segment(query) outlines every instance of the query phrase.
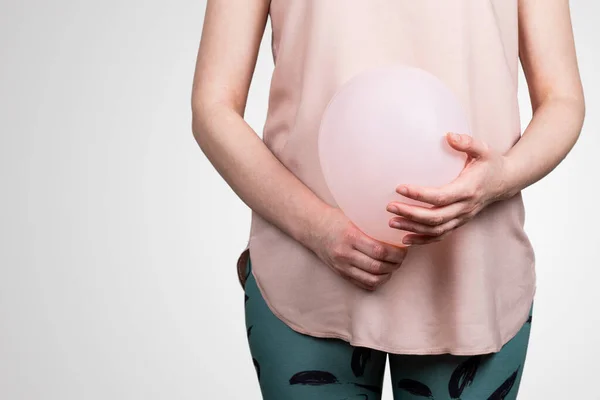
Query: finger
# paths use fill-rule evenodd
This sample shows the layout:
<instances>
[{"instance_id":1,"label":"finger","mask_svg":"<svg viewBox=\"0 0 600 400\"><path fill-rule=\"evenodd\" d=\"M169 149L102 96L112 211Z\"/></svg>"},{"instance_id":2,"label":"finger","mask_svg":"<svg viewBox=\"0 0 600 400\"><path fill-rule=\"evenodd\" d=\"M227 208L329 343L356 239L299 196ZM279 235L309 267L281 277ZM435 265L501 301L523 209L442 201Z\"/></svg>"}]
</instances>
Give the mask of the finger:
<instances>
[{"instance_id":1,"label":"finger","mask_svg":"<svg viewBox=\"0 0 600 400\"><path fill-rule=\"evenodd\" d=\"M481 140L466 134L448 133L447 132L446 136L448 143L455 149L461 151L474 158L479 158L486 157L489 153L489 147L486 143Z\"/></svg>"},{"instance_id":2,"label":"finger","mask_svg":"<svg viewBox=\"0 0 600 400\"><path fill-rule=\"evenodd\" d=\"M453 219L447 222L440 225L435 226L431 226L422 224L412 221L398 218L399 219L394 219L390 222L390 226L394 228L406 231L424 235L435 236L440 236L458 226L461 221L457 218Z\"/></svg>"},{"instance_id":3,"label":"finger","mask_svg":"<svg viewBox=\"0 0 600 400\"><path fill-rule=\"evenodd\" d=\"M405 197L416 200L436 206L442 206L454 203L460 201L472 198L475 191L474 190L472 180L458 178L445 185L438 187L432 187L404 184L397 187L396 192Z\"/></svg>"},{"instance_id":4,"label":"finger","mask_svg":"<svg viewBox=\"0 0 600 400\"><path fill-rule=\"evenodd\" d=\"M355 285L360 287L364 289L370 290L370 288L366 285L349 274L348 270L348 266L344 267L346 268L332 268L332 271L339 276Z\"/></svg>"},{"instance_id":5,"label":"finger","mask_svg":"<svg viewBox=\"0 0 600 400\"><path fill-rule=\"evenodd\" d=\"M363 283L348 275L340 273L339 275L346 280L350 282L356 286L360 287L366 290L374 290Z\"/></svg>"},{"instance_id":6,"label":"finger","mask_svg":"<svg viewBox=\"0 0 600 400\"><path fill-rule=\"evenodd\" d=\"M390 226L394 228L399 228L391 224L391 222L396 220L400 221L406 219L426 225L433 226L437 226L445 223L462 215L467 212L467 203L463 202L458 202L445 206L424 207L417 205L413 205L394 201L394 202L389 203L387 211L404 218L392 218L390 221Z\"/></svg>"},{"instance_id":7,"label":"finger","mask_svg":"<svg viewBox=\"0 0 600 400\"><path fill-rule=\"evenodd\" d=\"M354 265L350 265L346 271L349 277L354 280L358 282L360 286L368 290L373 290L381 284L389 279L389 274L377 275L365 271L358 267Z\"/></svg>"},{"instance_id":8,"label":"finger","mask_svg":"<svg viewBox=\"0 0 600 400\"><path fill-rule=\"evenodd\" d=\"M364 253L356 249L351 255L350 263L355 266L363 270L375 275L381 275L390 273L398 269L401 263L384 261L375 259Z\"/></svg>"},{"instance_id":9,"label":"finger","mask_svg":"<svg viewBox=\"0 0 600 400\"><path fill-rule=\"evenodd\" d=\"M356 285L362 288L367 290L372 291L384 284L390 280L392 276L392 272L384 275L378 275L378 282L374 284L367 284L357 279L352 277L348 277L348 279Z\"/></svg>"},{"instance_id":10,"label":"finger","mask_svg":"<svg viewBox=\"0 0 600 400\"><path fill-rule=\"evenodd\" d=\"M446 232L445 234L438 236L423 235L419 234L411 235L407 235L402 239L411 245L423 245L441 241L451 232Z\"/></svg>"},{"instance_id":11,"label":"finger","mask_svg":"<svg viewBox=\"0 0 600 400\"><path fill-rule=\"evenodd\" d=\"M359 268L351 265L344 266L346 267L335 272L346 280L364 289L369 290L373 290L372 284L368 285L364 282L365 278L359 271L355 271Z\"/></svg>"},{"instance_id":12,"label":"finger","mask_svg":"<svg viewBox=\"0 0 600 400\"><path fill-rule=\"evenodd\" d=\"M365 234L360 234L353 243L353 247L357 250L365 254L373 259L395 263L401 263L406 255L407 251L406 247L400 247L378 241Z\"/></svg>"},{"instance_id":13,"label":"finger","mask_svg":"<svg viewBox=\"0 0 600 400\"><path fill-rule=\"evenodd\" d=\"M403 238L403 242L404 242L410 245L423 245L441 241L449 235L458 228L466 223L463 219L458 225L454 226L451 230L447 231L441 235L437 236L426 235L418 234L408 234Z\"/></svg>"}]
</instances>

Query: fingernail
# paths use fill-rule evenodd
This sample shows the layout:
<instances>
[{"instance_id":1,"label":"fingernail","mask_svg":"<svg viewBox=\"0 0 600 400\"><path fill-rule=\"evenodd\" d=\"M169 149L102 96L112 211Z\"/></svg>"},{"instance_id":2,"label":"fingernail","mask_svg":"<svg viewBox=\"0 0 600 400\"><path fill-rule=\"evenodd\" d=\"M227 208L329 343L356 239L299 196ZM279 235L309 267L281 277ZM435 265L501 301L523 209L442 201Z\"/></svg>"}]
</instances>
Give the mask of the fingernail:
<instances>
[{"instance_id":1,"label":"fingernail","mask_svg":"<svg viewBox=\"0 0 600 400\"><path fill-rule=\"evenodd\" d=\"M398 191L400 194L405 195L409 192L408 191L406 187L403 186L399 188Z\"/></svg>"},{"instance_id":2,"label":"fingernail","mask_svg":"<svg viewBox=\"0 0 600 400\"><path fill-rule=\"evenodd\" d=\"M459 142L461 139L460 135L459 135L455 133L450 133L450 138L454 141Z\"/></svg>"},{"instance_id":3,"label":"fingernail","mask_svg":"<svg viewBox=\"0 0 600 400\"><path fill-rule=\"evenodd\" d=\"M386 210L389 212L394 213L398 213L399 211L398 207L394 205L388 205Z\"/></svg>"},{"instance_id":4,"label":"fingernail","mask_svg":"<svg viewBox=\"0 0 600 400\"><path fill-rule=\"evenodd\" d=\"M400 228L402 227L401 223L395 220L393 220L392 222L391 220L390 226L393 228Z\"/></svg>"},{"instance_id":5,"label":"fingernail","mask_svg":"<svg viewBox=\"0 0 600 400\"><path fill-rule=\"evenodd\" d=\"M414 243L413 242L410 238L405 238L407 237L403 238L402 243L409 245Z\"/></svg>"}]
</instances>

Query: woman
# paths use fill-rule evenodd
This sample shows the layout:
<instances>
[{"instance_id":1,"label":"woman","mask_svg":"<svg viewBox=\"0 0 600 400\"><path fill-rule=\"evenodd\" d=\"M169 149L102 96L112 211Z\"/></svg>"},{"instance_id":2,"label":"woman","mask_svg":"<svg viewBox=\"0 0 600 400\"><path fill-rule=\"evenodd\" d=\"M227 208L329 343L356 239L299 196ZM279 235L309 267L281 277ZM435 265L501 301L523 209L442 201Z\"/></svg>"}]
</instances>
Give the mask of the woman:
<instances>
[{"instance_id":1,"label":"woman","mask_svg":"<svg viewBox=\"0 0 600 400\"><path fill-rule=\"evenodd\" d=\"M523 229L524 213L521 190L544 177L566 156L578 138L584 118L584 100L575 53L568 0L422 0L349 0L208 0L192 93L193 133L202 150L230 186L253 211L249 242L237 261L240 283L244 286L247 331L250 349L264 399L380 399L386 359L389 355L395 399L424 398L447 399L515 399L523 371L529 337L536 284L533 249ZM449 145L468 155L468 162L457 180L440 187L420 187L400 182L396 192L435 206L428 208L394 202L387 204L391 228L409 231L403 248L383 243L366 236L337 209L321 175L316 148L319 119L335 91L358 72L389 63L401 63L422 68L436 75L457 94L469 118L472 134L446 135ZM244 120L244 109L261 39L269 15L272 23L272 51L275 65L262 141ZM519 58L529 87L533 118L521 133L517 95Z\"/></svg>"}]
</instances>

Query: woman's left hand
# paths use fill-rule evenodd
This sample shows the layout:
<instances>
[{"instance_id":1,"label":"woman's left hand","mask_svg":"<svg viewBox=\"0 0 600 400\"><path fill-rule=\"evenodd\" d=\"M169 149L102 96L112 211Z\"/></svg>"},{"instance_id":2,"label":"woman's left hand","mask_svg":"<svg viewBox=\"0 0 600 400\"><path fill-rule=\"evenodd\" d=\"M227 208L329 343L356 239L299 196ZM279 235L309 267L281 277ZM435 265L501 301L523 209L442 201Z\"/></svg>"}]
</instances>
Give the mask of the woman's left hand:
<instances>
[{"instance_id":1,"label":"woman's left hand","mask_svg":"<svg viewBox=\"0 0 600 400\"><path fill-rule=\"evenodd\" d=\"M467 153L466 165L457 178L448 184L438 187L427 187L403 184L396 188L397 192L406 197L433 205L433 207L406 204L398 201L394 201L388 204L387 211L399 215L390 219L390 227L413 232L404 236L403 243L408 244L426 244L442 240L448 233L469 221L488 205L503 198L508 195L507 180L507 162L504 156L492 150L486 143L469 135L451 133L445 136L449 144L455 149Z\"/></svg>"}]
</instances>

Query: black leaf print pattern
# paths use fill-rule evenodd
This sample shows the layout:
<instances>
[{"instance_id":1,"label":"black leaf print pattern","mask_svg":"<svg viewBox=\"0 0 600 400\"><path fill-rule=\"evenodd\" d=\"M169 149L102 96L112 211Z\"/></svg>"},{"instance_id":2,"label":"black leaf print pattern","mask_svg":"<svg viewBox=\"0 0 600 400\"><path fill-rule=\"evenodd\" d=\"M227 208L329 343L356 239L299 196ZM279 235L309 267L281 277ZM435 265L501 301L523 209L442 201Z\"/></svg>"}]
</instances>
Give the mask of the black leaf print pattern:
<instances>
[{"instance_id":1,"label":"black leaf print pattern","mask_svg":"<svg viewBox=\"0 0 600 400\"><path fill-rule=\"evenodd\" d=\"M414 395L428 398L433 399L433 394L428 386L418 381L411 379L402 379L397 384L398 388L405 390L410 393Z\"/></svg>"},{"instance_id":2,"label":"black leaf print pattern","mask_svg":"<svg viewBox=\"0 0 600 400\"><path fill-rule=\"evenodd\" d=\"M364 394L361 394L350 397L346 397L340 400L369 400L369 399L368 395Z\"/></svg>"},{"instance_id":3,"label":"black leaf print pattern","mask_svg":"<svg viewBox=\"0 0 600 400\"><path fill-rule=\"evenodd\" d=\"M367 363L371 357L372 349L364 347L355 347L352 355L351 364L351 368L355 376L358 377L363 376Z\"/></svg>"},{"instance_id":4,"label":"black leaf print pattern","mask_svg":"<svg viewBox=\"0 0 600 400\"><path fill-rule=\"evenodd\" d=\"M472 383L474 379L481 362L482 356L480 355L476 355L471 357L470 357L459 365L453 372L449 381L448 386L449 394L452 399L459 399L466 387Z\"/></svg>"},{"instance_id":5,"label":"black leaf print pattern","mask_svg":"<svg viewBox=\"0 0 600 400\"><path fill-rule=\"evenodd\" d=\"M258 362L255 358L252 358L253 363L257 374L258 379L260 379L260 366Z\"/></svg>"},{"instance_id":6,"label":"black leaf print pattern","mask_svg":"<svg viewBox=\"0 0 600 400\"><path fill-rule=\"evenodd\" d=\"M382 388L378 386L365 384L355 383L354 384L355 386L363 388L379 394L383 393L382 392Z\"/></svg>"},{"instance_id":7,"label":"black leaf print pattern","mask_svg":"<svg viewBox=\"0 0 600 400\"><path fill-rule=\"evenodd\" d=\"M514 384L516 380L519 371L520 365L502 384L487 400L504 400L510 391Z\"/></svg>"},{"instance_id":8,"label":"black leaf print pattern","mask_svg":"<svg viewBox=\"0 0 600 400\"><path fill-rule=\"evenodd\" d=\"M528 323L531 323L532 321L532 316L531 314L526 322Z\"/></svg>"},{"instance_id":9,"label":"black leaf print pattern","mask_svg":"<svg viewBox=\"0 0 600 400\"><path fill-rule=\"evenodd\" d=\"M249 296L245 294L245 301L244 299L245 305L249 299Z\"/></svg>"},{"instance_id":10,"label":"black leaf print pattern","mask_svg":"<svg viewBox=\"0 0 600 400\"><path fill-rule=\"evenodd\" d=\"M253 327L253 325L251 325L247 330L247 336L249 339L251 332L251 331Z\"/></svg>"},{"instance_id":11,"label":"black leaf print pattern","mask_svg":"<svg viewBox=\"0 0 600 400\"><path fill-rule=\"evenodd\" d=\"M330 372L317 370L309 370L307 371L302 371L295 374L291 377L289 381L290 385L298 384L307 385L324 385L329 384L338 383L338 379L332 374Z\"/></svg>"}]
</instances>

